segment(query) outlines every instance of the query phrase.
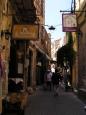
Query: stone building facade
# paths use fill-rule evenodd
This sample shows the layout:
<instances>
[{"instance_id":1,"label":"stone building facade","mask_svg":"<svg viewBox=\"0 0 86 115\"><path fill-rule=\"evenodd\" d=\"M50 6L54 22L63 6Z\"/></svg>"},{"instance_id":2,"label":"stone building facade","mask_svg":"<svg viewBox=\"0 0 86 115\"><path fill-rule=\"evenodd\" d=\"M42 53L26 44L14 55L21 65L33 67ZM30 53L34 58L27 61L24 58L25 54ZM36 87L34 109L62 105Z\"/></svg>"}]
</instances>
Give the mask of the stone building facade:
<instances>
[{"instance_id":1,"label":"stone building facade","mask_svg":"<svg viewBox=\"0 0 86 115\"><path fill-rule=\"evenodd\" d=\"M76 10L77 10L80 12L76 12L77 18L77 31L72 33L73 39L74 42L73 47L76 53L76 58L73 65L73 71L72 75L73 74L72 78L73 86L74 89L79 89L77 90L81 92L81 91L85 92L86 95L86 69L85 71L86 65L86 57L85 53L86 55L86 49L85 51L86 47L86 39L85 41L86 35L86 30L85 32L86 28L86 15L85 17L86 13L83 11L86 11L86 7L85 0L76 0Z\"/></svg>"},{"instance_id":2,"label":"stone building facade","mask_svg":"<svg viewBox=\"0 0 86 115\"><path fill-rule=\"evenodd\" d=\"M43 75L47 67L48 66L51 54L51 48L50 43L51 45L51 40L47 33L47 32L43 25L45 21L45 17L44 10L45 1L44 0L40 0L39 5L37 0L30 0L24 1L20 0L19 2L16 0L9 0L11 1L5 0L2 1L0 0L0 16L1 22L0 29L1 33L0 40L0 55L2 58L2 59L4 66L4 73L2 77L3 80L0 79L0 113L2 110L2 100L8 93L8 84L9 79L12 79L17 80L18 78L22 78L24 82L24 91L27 87L37 85L37 83L39 84L43 82ZM13 26L16 24L38 24L39 26L39 35L37 40L36 41L30 40L17 40L13 38L12 32ZM39 16L38 14L38 10L41 11ZM10 35L6 37L6 33ZM29 15L24 15L27 14ZM42 74L42 77L39 76L41 76ZM22 15L21 13L22 11ZM22 74L21 72L22 70Z\"/></svg>"},{"instance_id":3,"label":"stone building facade","mask_svg":"<svg viewBox=\"0 0 86 115\"><path fill-rule=\"evenodd\" d=\"M79 82L78 85L79 89L82 89L86 91L86 13L84 12L83 11L86 11L86 5L84 0L83 0L80 5L79 7L79 11L80 10L83 12L81 12L77 14L78 16L77 15L78 23L78 66L79 68L78 73L79 73L78 76L79 74L78 81Z\"/></svg>"},{"instance_id":4,"label":"stone building facade","mask_svg":"<svg viewBox=\"0 0 86 115\"><path fill-rule=\"evenodd\" d=\"M11 5L9 3L8 7L7 7L8 1L6 0L2 0L4 1L0 0L0 34L1 32L0 37L0 54L1 60L0 58L0 63L2 63L2 70L3 74L2 75L0 74L1 75L0 78L0 113L2 110L2 100L6 95L8 92L8 78L9 66L9 62L10 48L10 38L11 38L10 36L6 36L6 31L7 31L11 32L12 20L12 16L8 16L7 13L7 8L9 11L11 13L12 10L9 10L9 9L12 9Z\"/></svg>"}]
</instances>

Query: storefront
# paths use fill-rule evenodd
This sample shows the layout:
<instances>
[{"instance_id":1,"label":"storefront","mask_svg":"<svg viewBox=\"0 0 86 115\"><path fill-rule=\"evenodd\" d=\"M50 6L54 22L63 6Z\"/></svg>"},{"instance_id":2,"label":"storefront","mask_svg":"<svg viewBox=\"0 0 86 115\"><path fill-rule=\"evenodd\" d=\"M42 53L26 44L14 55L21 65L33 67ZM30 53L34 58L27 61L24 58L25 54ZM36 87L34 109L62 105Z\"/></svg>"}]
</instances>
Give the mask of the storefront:
<instances>
[{"instance_id":1,"label":"storefront","mask_svg":"<svg viewBox=\"0 0 86 115\"><path fill-rule=\"evenodd\" d=\"M37 55L36 64L37 62L36 67L36 79L37 85L40 85L44 83L44 75L50 64L50 57L42 50L38 48L37 51Z\"/></svg>"}]
</instances>

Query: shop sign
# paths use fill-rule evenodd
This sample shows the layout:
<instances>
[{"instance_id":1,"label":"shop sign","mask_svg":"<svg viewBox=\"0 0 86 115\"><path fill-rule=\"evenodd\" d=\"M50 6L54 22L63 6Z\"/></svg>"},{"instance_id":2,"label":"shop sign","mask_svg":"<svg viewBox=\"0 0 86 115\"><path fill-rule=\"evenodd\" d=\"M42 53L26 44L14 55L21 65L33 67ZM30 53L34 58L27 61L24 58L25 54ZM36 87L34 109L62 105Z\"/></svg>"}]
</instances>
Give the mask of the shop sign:
<instances>
[{"instance_id":1,"label":"shop sign","mask_svg":"<svg viewBox=\"0 0 86 115\"><path fill-rule=\"evenodd\" d=\"M76 14L66 13L67 14L62 14L62 26L63 32L73 32L77 31L77 23Z\"/></svg>"},{"instance_id":2,"label":"shop sign","mask_svg":"<svg viewBox=\"0 0 86 115\"><path fill-rule=\"evenodd\" d=\"M31 25L14 25L12 31L12 35L13 39L18 40L37 40L39 37L39 29L38 25L33 25L35 24Z\"/></svg>"}]
</instances>

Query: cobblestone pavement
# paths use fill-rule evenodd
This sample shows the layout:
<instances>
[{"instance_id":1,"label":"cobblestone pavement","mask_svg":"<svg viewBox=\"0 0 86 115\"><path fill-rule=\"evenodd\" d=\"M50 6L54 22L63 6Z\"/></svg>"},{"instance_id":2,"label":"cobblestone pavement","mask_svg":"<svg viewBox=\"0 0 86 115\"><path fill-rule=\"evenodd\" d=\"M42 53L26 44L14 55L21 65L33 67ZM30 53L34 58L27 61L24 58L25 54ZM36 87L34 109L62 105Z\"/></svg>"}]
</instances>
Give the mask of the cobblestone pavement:
<instances>
[{"instance_id":1,"label":"cobblestone pavement","mask_svg":"<svg viewBox=\"0 0 86 115\"><path fill-rule=\"evenodd\" d=\"M28 100L28 105L25 111L25 115L86 115L86 111L84 109L84 105L85 107L84 103L81 103L83 102L79 100L76 95L75 95L71 92L64 92L64 91L61 87L59 90L59 96L57 97L54 96L53 91L43 91L41 88L39 91L39 89L33 94L35 95L30 96Z\"/></svg>"}]
</instances>

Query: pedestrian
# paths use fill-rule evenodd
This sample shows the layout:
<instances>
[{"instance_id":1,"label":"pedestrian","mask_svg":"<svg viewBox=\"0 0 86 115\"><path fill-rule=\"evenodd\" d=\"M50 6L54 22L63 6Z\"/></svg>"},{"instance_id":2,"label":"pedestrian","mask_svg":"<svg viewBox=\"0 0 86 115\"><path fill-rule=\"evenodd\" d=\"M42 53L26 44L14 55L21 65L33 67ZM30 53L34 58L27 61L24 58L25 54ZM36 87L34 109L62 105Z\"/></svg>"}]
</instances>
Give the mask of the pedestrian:
<instances>
[{"instance_id":1,"label":"pedestrian","mask_svg":"<svg viewBox=\"0 0 86 115\"><path fill-rule=\"evenodd\" d=\"M68 91L68 79L67 72L67 68L65 66L63 73L64 79L64 83L65 91Z\"/></svg>"},{"instance_id":2,"label":"pedestrian","mask_svg":"<svg viewBox=\"0 0 86 115\"><path fill-rule=\"evenodd\" d=\"M48 70L47 71L46 77L47 89L51 91L52 79L52 73L50 69Z\"/></svg>"},{"instance_id":3,"label":"pedestrian","mask_svg":"<svg viewBox=\"0 0 86 115\"><path fill-rule=\"evenodd\" d=\"M47 70L44 75L44 80L43 89L46 90L47 88Z\"/></svg>"},{"instance_id":4,"label":"pedestrian","mask_svg":"<svg viewBox=\"0 0 86 115\"><path fill-rule=\"evenodd\" d=\"M59 84L59 80L60 74L57 68L55 69L55 73L53 73L52 78L52 82L54 91L54 95L57 96L58 96L58 92Z\"/></svg>"}]
</instances>

